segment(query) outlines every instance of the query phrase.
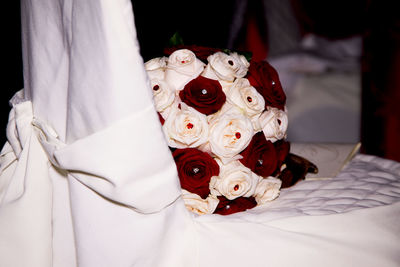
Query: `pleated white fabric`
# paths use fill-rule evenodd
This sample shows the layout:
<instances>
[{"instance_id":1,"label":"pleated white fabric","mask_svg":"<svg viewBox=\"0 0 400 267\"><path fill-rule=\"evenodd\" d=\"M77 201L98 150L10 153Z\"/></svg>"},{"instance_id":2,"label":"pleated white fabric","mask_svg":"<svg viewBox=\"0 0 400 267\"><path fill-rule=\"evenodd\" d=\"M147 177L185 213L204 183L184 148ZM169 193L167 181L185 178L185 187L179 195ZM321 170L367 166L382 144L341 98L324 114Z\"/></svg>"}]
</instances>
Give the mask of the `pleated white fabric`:
<instances>
[{"instance_id":1,"label":"pleated white fabric","mask_svg":"<svg viewBox=\"0 0 400 267\"><path fill-rule=\"evenodd\" d=\"M25 89L16 98L11 115L16 117L15 127L11 118L9 126L9 141L2 152L2 201L0 212L1 230L1 266L138 266L159 266L171 260L175 266L184 265L185 257L193 257L193 252L183 242L176 242L186 236L190 218L180 198L180 188L175 166L161 130L152 99L152 95L137 42L131 3L126 0L105 0L99 1L75 0L47 0L33 1L22 1L24 77ZM176 253L170 255L165 248L173 249ZM179 236L170 229L179 229Z\"/></svg>"},{"instance_id":2,"label":"pleated white fabric","mask_svg":"<svg viewBox=\"0 0 400 267\"><path fill-rule=\"evenodd\" d=\"M314 207L326 194L323 182L310 183L302 205L291 210L291 206L268 217L268 208L232 216L207 215L199 217L189 213L184 207L175 166L161 129L153 103L151 91L139 52L130 0L22 0L24 78L25 89L17 93L11 101L12 108L7 129L8 141L1 152L0 161L0 266L9 267L23 266L38 267L167 266L175 267L206 266L399 266L400 227L398 220L400 213L400 195L398 187L376 186L379 177L385 177L394 186L400 179L400 164L378 164L368 171L376 176L359 181L364 189L380 192L374 200L362 199L357 209L349 209L333 214ZM366 174L357 174L341 181L327 203L334 203L333 208L340 208L343 201L349 199L340 195L340 188L349 188L353 180ZM299 194L294 190L282 195L288 200ZM285 198L276 200L278 206L285 207ZM361 196L358 190L352 190L354 200ZM306 213L312 206L314 217Z\"/></svg>"}]
</instances>

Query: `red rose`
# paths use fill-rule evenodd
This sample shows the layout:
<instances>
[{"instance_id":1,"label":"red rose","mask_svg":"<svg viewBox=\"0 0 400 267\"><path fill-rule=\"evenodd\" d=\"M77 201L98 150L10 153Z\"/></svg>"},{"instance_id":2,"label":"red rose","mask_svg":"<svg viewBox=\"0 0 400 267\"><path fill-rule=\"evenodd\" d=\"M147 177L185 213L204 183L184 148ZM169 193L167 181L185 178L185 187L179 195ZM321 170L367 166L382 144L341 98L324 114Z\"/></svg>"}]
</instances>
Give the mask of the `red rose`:
<instances>
[{"instance_id":1,"label":"red rose","mask_svg":"<svg viewBox=\"0 0 400 267\"><path fill-rule=\"evenodd\" d=\"M252 86L263 96L265 100L266 106L270 106L278 108L284 110L286 100L286 96L282 88L277 71L266 61L258 61L254 62L251 62L246 78L247 78Z\"/></svg>"},{"instance_id":2,"label":"red rose","mask_svg":"<svg viewBox=\"0 0 400 267\"><path fill-rule=\"evenodd\" d=\"M233 200L229 200L223 196L217 196L220 201L214 213L222 215L227 215L247 210L252 208L256 206L257 204L254 197L240 197Z\"/></svg>"},{"instance_id":3,"label":"red rose","mask_svg":"<svg viewBox=\"0 0 400 267\"><path fill-rule=\"evenodd\" d=\"M162 126L163 124L164 126L165 120L159 112L157 112L159 120Z\"/></svg>"},{"instance_id":4,"label":"red rose","mask_svg":"<svg viewBox=\"0 0 400 267\"><path fill-rule=\"evenodd\" d=\"M182 101L183 102L192 107L198 111L206 115L209 115L218 111L226 101L226 97L219 82L216 80L210 79L202 76L198 76L198 77L192 80L187 84L185 85L184 89L179 92L179 95Z\"/></svg>"},{"instance_id":5,"label":"red rose","mask_svg":"<svg viewBox=\"0 0 400 267\"><path fill-rule=\"evenodd\" d=\"M277 153L273 143L267 140L262 132L257 132L253 137L251 141L247 147L240 154L244 157L240 161L242 164L250 169L255 173L263 177L266 177L272 175L278 166L278 162Z\"/></svg>"},{"instance_id":6,"label":"red rose","mask_svg":"<svg viewBox=\"0 0 400 267\"><path fill-rule=\"evenodd\" d=\"M203 61L207 63L207 57L217 52L222 51L222 49L193 45L177 45L179 46L169 47L164 49L164 54L169 56L170 55L177 50L182 49L187 49L192 51L196 56L198 58Z\"/></svg>"},{"instance_id":7,"label":"red rose","mask_svg":"<svg viewBox=\"0 0 400 267\"><path fill-rule=\"evenodd\" d=\"M285 160L290 150L290 142L288 142L283 140L279 140L274 143L274 146L277 154L278 162L278 166L280 169L280 167Z\"/></svg>"},{"instance_id":8,"label":"red rose","mask_svg":"<svg viewBox=\"0 0 400 267\"><path fill-rule=\"evenodd\" d=\"M215 160L208 154L197 149L193 148L187 148L183 149L177 149L173 152L173 156L177 166L178 174L182 188L192 193L198 194L200 196L204 199L208 196L210 192L209 188L209 184L211 177L219 175L219 166Z\"/></svg>"}]
</instances>

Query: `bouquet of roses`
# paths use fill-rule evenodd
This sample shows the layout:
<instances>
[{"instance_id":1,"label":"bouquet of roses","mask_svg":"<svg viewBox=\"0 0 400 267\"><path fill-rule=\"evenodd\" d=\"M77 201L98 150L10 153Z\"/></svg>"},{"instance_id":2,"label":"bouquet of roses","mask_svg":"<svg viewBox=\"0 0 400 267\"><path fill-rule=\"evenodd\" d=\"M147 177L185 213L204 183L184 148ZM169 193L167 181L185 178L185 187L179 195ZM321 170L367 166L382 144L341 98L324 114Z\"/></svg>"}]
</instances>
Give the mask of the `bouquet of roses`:
<instances>
[{"instance_id":1,"label":"bouquet of roses","mask_svg":"<svg viewBox=\"0 0 400 267\"><path fill-rule=\"evenodd\" d=\"M155 105L158 112L165 136L171 149L177 168L186 207L197 214L229 214L249 209L278 198L282 182L277 177L285 167L284 161L289 152L289 142L285 141L288 121L285 105L286 98L276 70L265 61L255 62L247 60L245 56L234 52L196 46L166 49L164 56L151 59L144 64L150 79Z\"/></svg>"}]
</instances>

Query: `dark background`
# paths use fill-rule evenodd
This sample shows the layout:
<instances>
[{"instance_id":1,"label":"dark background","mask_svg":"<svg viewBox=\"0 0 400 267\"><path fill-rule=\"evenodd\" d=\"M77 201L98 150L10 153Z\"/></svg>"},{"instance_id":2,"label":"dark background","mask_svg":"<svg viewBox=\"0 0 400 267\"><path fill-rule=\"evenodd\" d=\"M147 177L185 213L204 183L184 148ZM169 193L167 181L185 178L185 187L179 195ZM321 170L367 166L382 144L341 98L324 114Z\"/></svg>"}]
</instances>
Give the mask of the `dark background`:
<instances>
[{"instance_id":1,"label":"dark background","mask_svg":"<svg viewBox=\"0 0 400 267\"><path fill-rule=\"evenodd\" d=\"M399 1L359 0L337 0L331 1L309 0L291 0L301 34L312 32L327 38L338 39L357 34L363 35L362 78L362 114L361 137L363 152L393 159L400 161L400 43L400 13ZM183 37L185 44L193 44L216 47L243 48L253 49L253 53L257 54L257 46L245 46L254 40L249 37L247 23L254 20L259 26L257 30L262 42L266 42L266 47L268 51L268 31L265 25L266 18L262 1L221 0L215 1L204 0L200 2L176 1L161 1L157 4L152 1L132 0L135 13L135 20L142 55L145 60L161 55L163 48L167 45L167 41L177 30ZM0 106L0 144L6 141L5 131L10 108L8 102L14 93L23 87L20 26L20 8L19 1L10 1L3 14L8 13L1 20L3 49L2 54L3 61ZM236 33L234 43L230 37L234 23L240 23L240 31Z\"/></svg>"},{"instance_id":2,"label":"dark background","mask_svg":"<svg viewBox=\"0 0 400 267\"><path fill-rule=\"evenodd\" d=\"M175 32L179 32L183 39L185 44L194 44L215 47L226 47L235 5L235 1L229 0L203 0L199 2L177 1L161 1L155 5L152 1L132 0L138 37L141 48L142 55L145 61L153 57L161 55L163 48L167 46L170 38Z\"/></svg>"},{"instance_id":3,"label":"dark background","mask_svg":"<svg viewBox=\"0 0 400 267\"><path fill-rule=\"evenodd\" d=\"M10 107L8 103L9 99L14 95L14 93L23 88L22 61L20 23L20 6L19 1L9 1L9 2L2 12L1 21L0 21L2 37L2 54L1 58L3 58L1 71L2 75L0 90L0 147L3 145L6 139L5 137L6 127L8 120L8 114L10 110Z\"/></svg>"}]
</instances>

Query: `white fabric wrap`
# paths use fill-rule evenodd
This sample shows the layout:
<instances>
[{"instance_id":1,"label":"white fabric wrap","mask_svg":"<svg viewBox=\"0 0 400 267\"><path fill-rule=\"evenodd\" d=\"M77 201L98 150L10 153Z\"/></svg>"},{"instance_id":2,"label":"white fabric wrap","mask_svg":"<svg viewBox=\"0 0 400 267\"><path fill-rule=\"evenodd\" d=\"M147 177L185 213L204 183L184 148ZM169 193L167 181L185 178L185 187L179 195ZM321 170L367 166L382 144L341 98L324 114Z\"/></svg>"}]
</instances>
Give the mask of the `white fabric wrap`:
<instances>
[{"instance_id":1,"label":"white fabric wrap","mask_svg":"<svg viewBox=\"0 0 400 267\"><path fill-rule=\"evenodd\" d=\"M60 168L68 171L75 178L104 197L132 208L143 213L150 213L158 211L173 202L180 196L181 192L175 166L162 134L161 126L152 106L150 108L120 121L107 128L82 139L76 141L69 145L59 147L51 150L52 142L58 136L52 136L51 132L42 128L40 134L40 140L51 154L49 156L54 158L53 162ZM35 122L35 126L41 126ZM154 201L150 200L154 196Z\"/></svg>"},{"instance_id":2,"label":"white fabric wrap","mask_svg":"<svg viewBox=\"0 0 400 267\"><path fill-rule=\"evenodd\" d=\"M33 134L33 128L30 123L33 117L31 101L16 103L10 113L10 118L7 130L8 141L2 149L0 159L0 262L0 266L51 266L52 240L52 220L52 183L48 176L48 163L46 155L41 148L40 144ZM66 237L64 242L69 242L70 238ZM68 232L67 228L63 230Z\"/></svg>"},{"instance_id":3,"label":"white fabric wrap","mask_svg":"<svg viewBox=\"0 0 400 267\"><path fill-rule=\"evenodd\" d=\"M130 0L102 0L98 1L76 0L22 0L21 5L22 13L25 101L14 107L10 117L9 137L10 143L5 146L2 153L0 185L1 198L0 215L0 266L67 267L80 266L189 266L186 259L195 257L193 247L187 246L185 240L192 240L189 215L180 196L181 192L174 162L164 138L153 103L151 88L139 52ZM175 252L170 255L167 248Z\"/></svg>"}]
</instances>

